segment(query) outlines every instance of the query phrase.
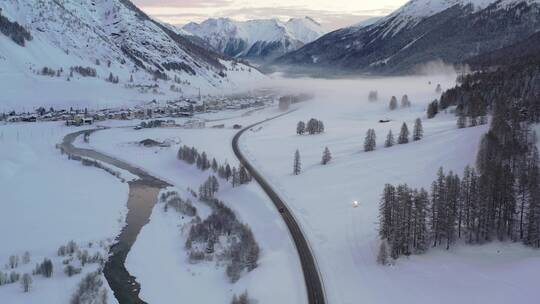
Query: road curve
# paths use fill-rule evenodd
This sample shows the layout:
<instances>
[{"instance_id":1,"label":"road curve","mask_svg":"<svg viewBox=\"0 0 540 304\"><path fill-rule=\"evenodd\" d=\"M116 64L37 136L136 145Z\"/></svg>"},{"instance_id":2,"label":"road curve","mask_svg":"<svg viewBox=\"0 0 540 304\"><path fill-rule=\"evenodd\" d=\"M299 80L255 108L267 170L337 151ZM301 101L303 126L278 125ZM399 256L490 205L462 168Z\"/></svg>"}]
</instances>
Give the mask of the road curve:
<instances>
[{"instance_id":1,"label":"road curve","mask_svg":"<svg viewBox=\"0 0 540 304\"><path fill-rule=\"evenodd\" d=\"M318 270L317 264L307 241L299 225L285 203L262 176L247 160L239 148L239 139L244 132L256 126L289 113L288 112L267 119L251 125L239 131L234 137L232 141L232 147L236 156L244 167L249 171L252 176L259 184L274 204L277 209L282 211L280 213L289 230L294 242L299 255L305 281L309 304L326 304L326 299L322 279Z\"/></svg>"}]
</instances>

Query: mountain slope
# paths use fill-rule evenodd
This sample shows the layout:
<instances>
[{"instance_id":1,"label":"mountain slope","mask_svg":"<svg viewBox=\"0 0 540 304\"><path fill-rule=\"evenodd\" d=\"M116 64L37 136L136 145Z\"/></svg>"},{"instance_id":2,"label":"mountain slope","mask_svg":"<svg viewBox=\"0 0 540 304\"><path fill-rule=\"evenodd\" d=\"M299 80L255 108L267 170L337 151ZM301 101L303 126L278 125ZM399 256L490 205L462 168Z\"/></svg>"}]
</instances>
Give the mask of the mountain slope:
<instances>
[{"instance_id":1,"label":"mountain slope","mask_svg":"<svg viewBox=\"0 0 540 304\"><path fill-rule=\"evenodd\" d=\"M0 22L4 35L0 35L0 76L12 75L8 79L17 79L21 83L31 78L41 81L43 77L37 77L45 67L55 72L58 79L90 83L99 80L108 80L112 74L112 82L134 86L143 85L148 86L157 84L156 80L162 81L161 87L168 88L171 84L175 85L177 91L194 92L201 88L212 89L237 87L242 80L263 77L258 71L200 47L171 26L165 25L152 19L127 0L44 0L36 1L14 0L0 1L0 7L4 22ZM31 35L31 40L25 40L26 43L16 43L8 38L10 30L1 24L11 24L10 28L16 23L20 25ZM82 77L81 73L70 73L73 67L78 66L95 70L96 77Z\"/></svg>"},{"instance_id":2,"label":"mountain slope","mask_svg":"<svg viewBox=\"0 0 540 304\"><path fill-rule=\"evenodd\" d=\"M199 24L193 22L186 25L181 29L201 38L207 42L216 50L228 56L246 58L257 60L268 60L284 54L290 51L295 50L321 36L324 32L320 25L315 21L308 17L303 18L294 18L284 22L276 19L254 20L240 22L227 18L209 19Z\"/></svg>"},{"instance_id":3,"label":"mountain slope","mask_svg":"<svg viewBox=\"0 0 540 304\"><path fill-rule=\"evenodd\" d=\"M538 0L412 0L390 15L367 27L351 27L332 32L307 45L276 60L277 65L294 65L301 68L311 69L335 67L337 71L384 73L401 73L413 71L417 65L433 61L442 61L448 63L459 63L468 58L500 48L524 39L540 29L540 8Z\"/></svg>"}]
</instances>

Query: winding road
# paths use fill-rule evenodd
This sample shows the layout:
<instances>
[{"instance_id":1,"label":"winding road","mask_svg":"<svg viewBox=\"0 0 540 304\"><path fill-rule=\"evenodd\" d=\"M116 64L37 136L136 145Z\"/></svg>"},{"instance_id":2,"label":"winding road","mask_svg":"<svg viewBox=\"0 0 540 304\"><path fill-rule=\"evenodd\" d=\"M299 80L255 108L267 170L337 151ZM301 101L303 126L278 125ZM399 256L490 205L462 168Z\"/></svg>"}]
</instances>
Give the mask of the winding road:
<instances>
[{"instance_id":1,"label":"winding road","mask_svg":"<svg viewBox=\"0 0 540 304\"><path fill-rule=\"evenodd\" d=\"M248 161L239 148L239 139L246 131L256 126L290 113L290 111L253 124L239 131L234 137L232 141L232 147L236 156L244 167L249 171L252 176L259 184L274 204L279 211L292 237L299 255L305 281L309 304L322 304L326 303L326 299L324 291L324 287L321 276L319 272L317 264L308 242L295 218L285 203L276 192L264 178Z\"/></svg>"},{"instance_id":2,"label":"winding road","mask_svg":"<svg viewBox=\"0 0 540 304\"><path fill-rule=\"evenodd\" d=\"M129 182L129 196L127 204L128 210L126 218L126 224L110 249L109 253L110 255L104 267L103 272L115 296L119 303L140 304L147 303L139 298L140 286L135 277L130 274L125 266L125 261L130 250L143 226L148 223L153 208L157 201L160 190L171 185L130 164L99 152L93 150L74 147L73 143L77 137L87 133L92 133L102 129L93 129L71 133L65 136L60 146L63 152L70 155L94 159L127 171L139 177L139 179Z\"/></svg>"},{"instance_id":3,"label":"winding road","mask_svg":"<svg viewBox=\"0 0 540 304\"><path fill-rule=\"evenodd\" d=\"M110 250L110 256L104 267L104 274L119 303L146 303L139 298L140 286L137 282L135 277L131 276L125 267L127 255L141 229L148 222L153 207L157 200L157 196L160 190L171 185L130 164L94 150L74 147L73 143L77 137L89 132L95 132L102 129L98 129L79 131L66 135L60 146L62 151L72 155L94 159L127 171L139 177L139 179L129 182L128 214L126 220L126 224ZM316 261L309 245L298 223L285 203L277 193L255 168L250 164L239 148L239 139L246 131L256 126L290 113L290 111L253 124L237 132L232 141L232 147L235 154L241 163L250 173L272 201L280 213L289 231L298 252L304 277L309 304L325 304L326 300L323 283Z\"/></svg>"}]
</instances>

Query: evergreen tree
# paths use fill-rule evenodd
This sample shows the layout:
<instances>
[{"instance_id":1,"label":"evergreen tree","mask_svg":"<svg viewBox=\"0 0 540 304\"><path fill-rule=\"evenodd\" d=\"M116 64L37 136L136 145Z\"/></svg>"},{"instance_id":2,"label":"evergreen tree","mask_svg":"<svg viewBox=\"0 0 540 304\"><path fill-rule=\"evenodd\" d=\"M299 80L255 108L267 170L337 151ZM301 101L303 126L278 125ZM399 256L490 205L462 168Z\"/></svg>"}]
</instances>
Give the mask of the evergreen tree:
<instances>
[{"instance_id":1,"label":"evergreen tree","mask_svg":"<svg viewBox=\"0 0 540 304\"><path fill-rule=\"evenodd\" d=\"M377 257L377 262L381 265L387 265L389 264L388 255L388 247L387 242L386 240L382 240L380 245L379 250Z\"/></svg>"},{"instance_id":2,"label":"evergreen tree","mask_svg":"<svg viewBox=\"0 0 540 304\"><path fill-rule=\"evenodd\" d=\"M415 123L413 131L413 140L416 141L417 141L423 138L423 129L422 122L420 118L415 119Z\"/></svg>"},{"instance_id":3,"label":"evergreen tree","mask_svg":"<svg viewBox=\"0 0 540 304\"><path fill-rule=\"evenodd\" d=\"M439 104L437 100L433 100L428 106L427 111L427 118L430 119L434 117L438 114L439 106Z\"/></svg>"},{"instance_id":4,"label":"evergreen tree","mask_svg":"<svg viewBox=\"0 0 540 304\"><path fill-rule=\"evenodd\" d=\"M397 108L398 104L397 98L394 96L392 96L389 104L389 109L391 110L395 110Z\"/></svg>"},{"instance_id":5,"label":"evergreen tree","mask_svg":"<svg viewBox=\"0 0 540 304\"><path fill-rule=\"evenodd\" d=\"M296 134L297 133L299 135L303 135L305 133L305 129L306 127L304 122L303 121L299 121L297 124Z\"/></svg>"},{"instance_id":6,"label":"evergreen tree","mask_svg":"<svg viewBox=\"0 0 540 304\"><path fill-rule=\"evenodd\" d=\"M401 107L410 107L411 105L411 103L409 99L407 94L406 94L402 96L401 103Z\"/></svg>"},{"instance_id":7,"label":"evergreen tree","mask_svg":"<svg viewBox=\"0 0 540 304\"><path fill-rule=\"evenodd\" d=\"M457 127L460 128L465 128L466 126L466 122L467 120L465 116L463 115L459 115L457 121Z\"/></svg>"},{"instance_id":8,"label":"evergreen tree","mask_svg":"<svg viewBox=\"0 0 540 304\"><path fill-rule=\"evenodd\" d=\"M299 175L301 172L301 163L299 150L297 149L295 152L294 157L293 170L293 174L295 175Z\"/></svg>"},{"instance_id":9,"label":"evergreen tree","mask_svg":"<svg viewBox=\"0 0 540 304\"><path fill-rule=\"evenodd\" d=\"M398 139L398 144L405 144L409 142L409 131L406 123L404 122L402 125L400 133Z\"/></svg>"},{"instance_id":10,"label":"evergreen tree","mask_svg":"<svg viewBox=\"0 0 540 304\"><path fill-rule=\"evenodd\" d=\"M389 130L388 134L387 135L385 143L385 147L390 147L394 145L395 144L395 140L393 135L392 130Z\"/></svg>"},{"instance_id":11,"label":"evergreen tree","mask_svg":"<svg viewBox=\"0 0 540 304\"><path fill-rule=\"evenodd\" d=\"M328 148L329 147L325 147L324 151L323 152L321 164L324 165L328 164L331 160L331 154Z\"/></svg>"},{"instance_id":12,"label":"evergreen tree","mask_svg":"<svg viewBox=\"0 0 540 304\"><path fill-rule=\"evenodd\" d=\"M218 164L215 158L213 158L212 161L211 167L214 173L217 173L218 169Z\"/></svg>"},{"instance_id":13,"label":"evergreen tree","mask_svg":"<svg viewBox=\"0 0 540 304\"><path fill-rule=\"evenodd\" d=\"M375 150L376 146L376 135L374 129L368 129L368 132L367 130L366 135L364 143L364 151L368 152L371 151Z\"/></svg>"}]
</instances>

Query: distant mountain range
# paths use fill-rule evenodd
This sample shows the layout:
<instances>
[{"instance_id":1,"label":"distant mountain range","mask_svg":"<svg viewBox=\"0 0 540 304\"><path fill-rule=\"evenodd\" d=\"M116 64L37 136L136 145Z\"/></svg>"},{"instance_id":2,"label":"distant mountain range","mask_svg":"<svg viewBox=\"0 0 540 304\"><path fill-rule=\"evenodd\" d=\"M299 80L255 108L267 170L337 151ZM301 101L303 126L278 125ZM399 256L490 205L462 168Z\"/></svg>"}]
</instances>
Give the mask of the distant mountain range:
<instances>
[{"instance_id":1,"label":"distant mountain range","mask_svg":"<svg viewBox=\"0 0 540 304\"><path fill-rule=\"evenodd\" d=\"M412 0L393 13L371 24L362 24L338 30L325 35L295 51L290 52L276 59L273 63L288 68L293 67L293 71L321 71L339 73L362 73L395 74L413 72L421 65L431 61L440 61L451 64L461 63L469 59L505 47L523 40L540 30L540 0Z\"/></svg>"},{"instance_id":2,"label":"distant mountain range","mask_svg":"<svg viewBox=\"0 0 540 304\"><path fill-rule=\"evenodd\" d=\"M243 58L258 61L267 61L299 48L308 43L313 41L323 35L324 31L319 23L309 17L302 18L294 18L284 22L277 19L272 19L241 21L236 21L228 18L208 19L199 24L192 22L182 27L182 30L205 41L215 50L225 55L236 58Z\"/></svg>"},{"instance_id":3,"label":"distant mountain range","mask_svg":"<svg viewBox=\"0 0 540 304\"><path fill-rule=\"evenodd\" d=\"M161 23L149 17L128 0L42 0L38 1L18 0L0 0L0 75L11 75L6 79L35 79L41 81L36 75L51 74L52 70L56 76L50 80L61 78L67 86L66 79L82 81L109 80L120 84L125 83L154 85L156 80L169 81L177 87L191 88L195 91L199 88L225 88L236 85L245 80L264 76L251 67L200 46L194 39L185 36L183 32L172 26ZM167 91L170 85L164 85Z\"/></svg>"}]
</instances>

